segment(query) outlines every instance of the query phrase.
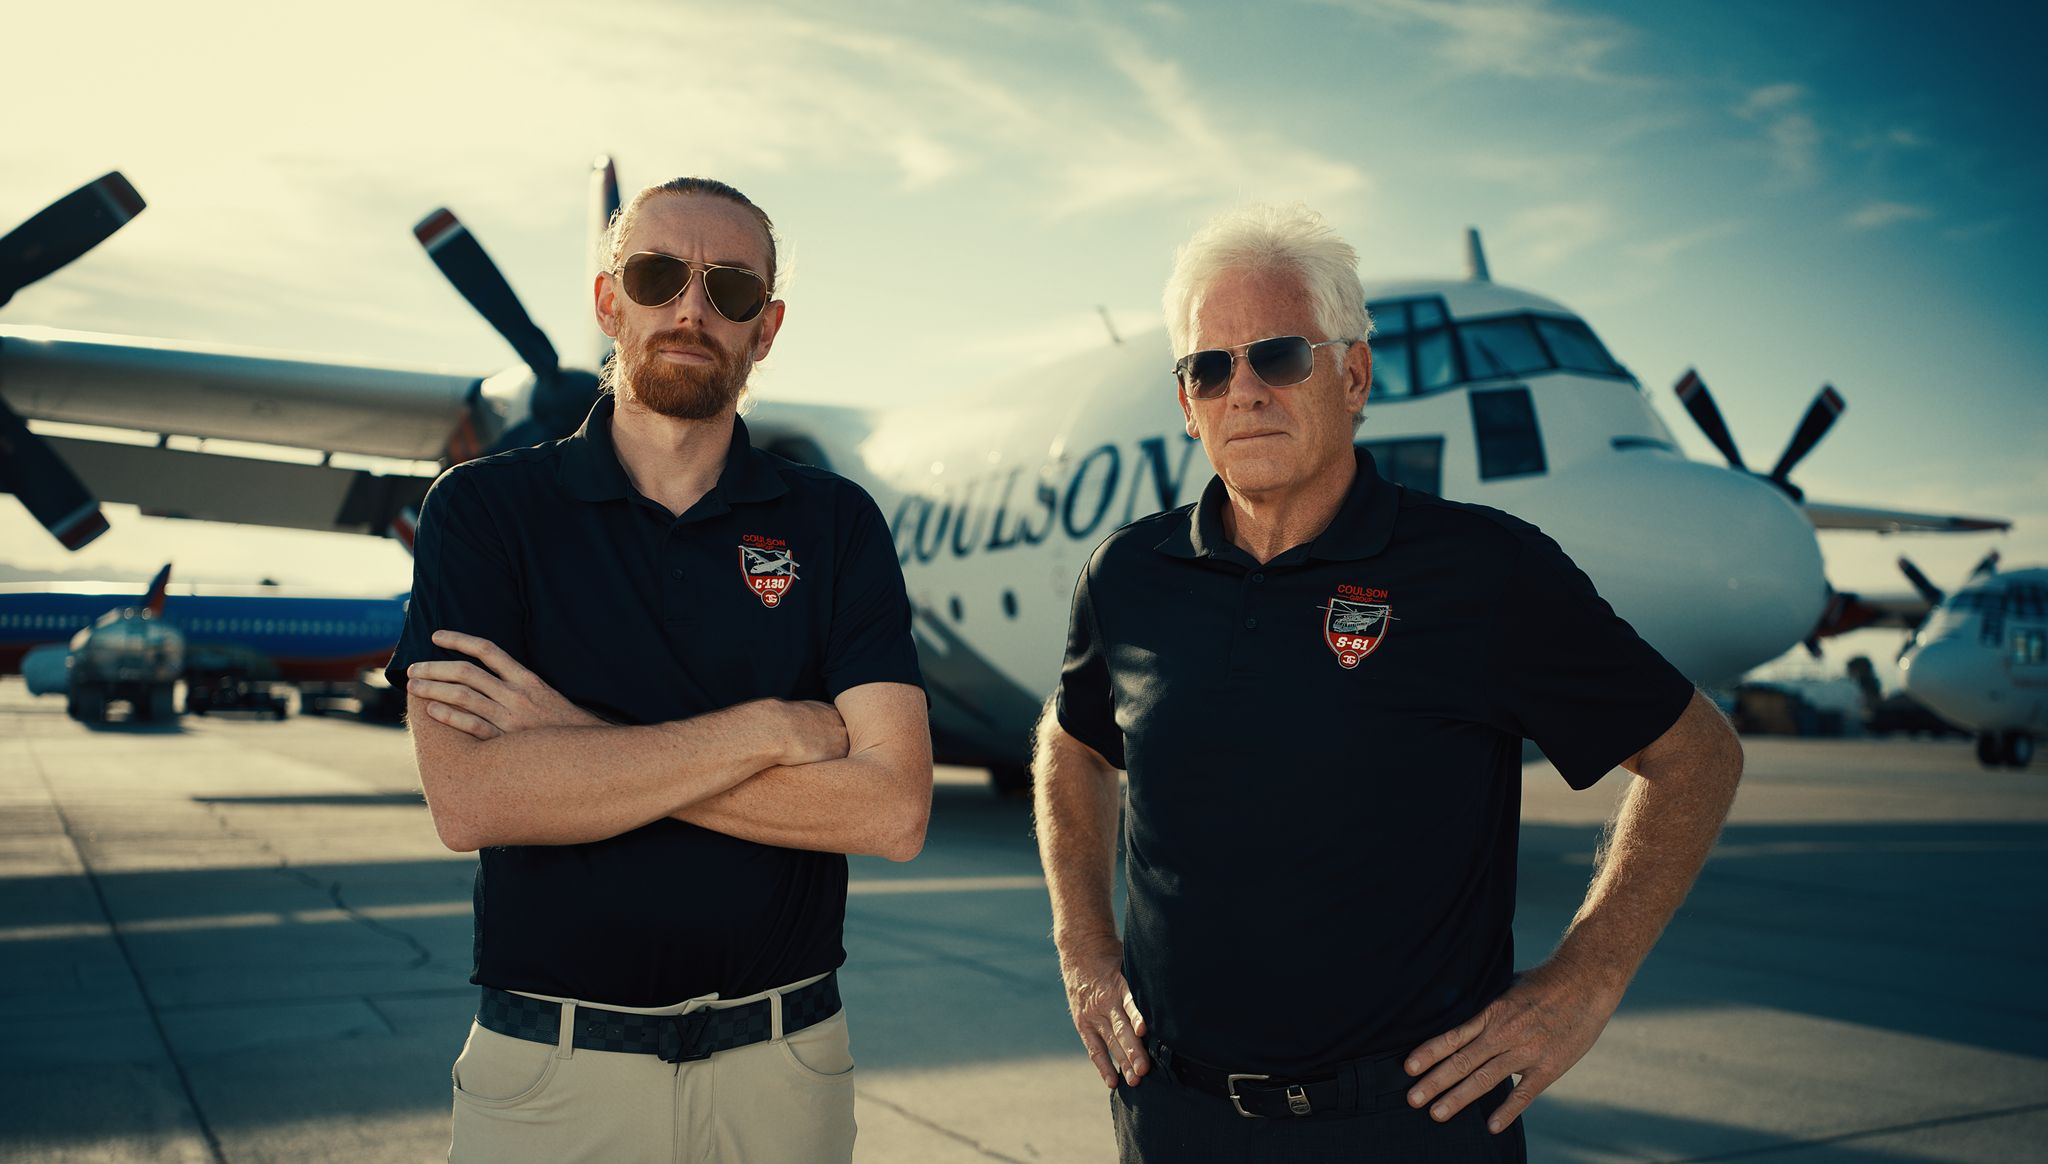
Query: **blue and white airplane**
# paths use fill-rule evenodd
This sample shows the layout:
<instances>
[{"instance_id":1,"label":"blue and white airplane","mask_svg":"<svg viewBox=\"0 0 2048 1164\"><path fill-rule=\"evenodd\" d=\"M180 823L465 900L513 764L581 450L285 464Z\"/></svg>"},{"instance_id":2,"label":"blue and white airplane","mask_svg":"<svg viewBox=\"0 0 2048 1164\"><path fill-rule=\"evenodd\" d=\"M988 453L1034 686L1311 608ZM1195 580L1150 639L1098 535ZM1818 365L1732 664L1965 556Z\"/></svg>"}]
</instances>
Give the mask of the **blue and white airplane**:
<instances>
[{"instance_id":1,"label":"blue and white airplane","mask_svg":"<svg viewBox=\"0 0 2048 1164\"><path fill-rule=\"evenodd\" d=\"M402 625L405 597L355 597L284 593L275 588L169 584L160 573L158 583L140 601L131 583L0 583L0 675L22 672L26 657L40 648L61 655L72 638L110 610L161 603L156 616L184 634L189 658L215 647L254 663L261 672L251 678L293 683L345 683L388 660Z\"/></svg>"},{"instance_id":2,"label":"blue and white airplane","mask_svg":"<svg viewBox=\"0 0 2048 1164\"><path fill-rule=\"evenodd\" d=\"M1748 471L1703 381L1691 373L1677 387L1682 404L1729 462L1725 467L1685 459L1639 383L1574 311L1549 297L1492 282L1475 231L1468 239L1468 278L1372 283L1376 382L1361 437L1391 480L1515 513L1553 535L1640 633L1696 682L1723 683L1801 643L1858 626L1868 613L1826 583L1817 529L1957 531L2007 529L2004 521L1834 505L1807 500L1789 477L1845 408L1841 395L1825 388L1770 473ZM133 502L153 514L382 535L399 530L438 469L478 455L564 437L581 423L597 393L594 373L565 366L475 238L444 208L414 228L432 261L517 352L522 364L483 378L46 329L0 329L0 450L0 479L68 546L101 530L98 498ZM857 479L888 513L912 600L939 759L991 768L1001 783L1021 778L1031 723L1056 678L1073 581L1090 549L1121 523L1194 500L1212 473L1182 428L1163 329L934 407L866 409L769 401L747 416L758 446ZM0 299L90 248L140 209L140 196L116 173L71 195L0 241ZM292 446L317 463L291 464L175 448L194 436ZM591 246L620 202L612 163L601 157L592 175ZM422 465L420 475L386 474L349 458L398 458Z\"/></svg>"}]
</instances>

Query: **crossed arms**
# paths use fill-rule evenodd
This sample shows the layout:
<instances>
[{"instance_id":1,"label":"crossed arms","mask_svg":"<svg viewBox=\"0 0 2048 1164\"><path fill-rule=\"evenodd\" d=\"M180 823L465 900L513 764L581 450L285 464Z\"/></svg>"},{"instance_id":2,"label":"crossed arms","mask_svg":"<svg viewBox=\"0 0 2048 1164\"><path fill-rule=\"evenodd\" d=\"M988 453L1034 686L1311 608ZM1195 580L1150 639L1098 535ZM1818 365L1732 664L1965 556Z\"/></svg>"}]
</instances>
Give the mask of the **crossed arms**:
<instances>
[{"instance_id":1,"label":"crossed arms","mask_svg":"<svg viewBox=\"0 0 2048 1164\"><path fill-rule=\"evenodd\" d=\"M433 641L478 660L421 662L408 670L408 712L422 784L440 839L455 852L510 844L572 844L603 840L668 816L766 845L910 859L921 849L931 806L931 751L924 693L909 684L871 683L845 690L833 703L757 700L691 718L652 725L612 725L572 703L495 645L478 637L437 630Z\"/></svg>"}]
</instances>

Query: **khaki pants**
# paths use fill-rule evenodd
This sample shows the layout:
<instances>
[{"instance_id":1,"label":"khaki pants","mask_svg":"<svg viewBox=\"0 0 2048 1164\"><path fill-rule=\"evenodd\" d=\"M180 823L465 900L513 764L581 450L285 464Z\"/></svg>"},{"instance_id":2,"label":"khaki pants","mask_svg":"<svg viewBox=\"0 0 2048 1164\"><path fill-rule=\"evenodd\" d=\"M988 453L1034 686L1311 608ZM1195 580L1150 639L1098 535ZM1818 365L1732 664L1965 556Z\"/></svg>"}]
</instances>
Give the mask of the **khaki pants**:
<instances>
[{"instance_id":1,"label":"khaki pants","mask_svg":"<svg viewBox=\"0 0 2048 1164\"><path fill-rule=\"evenodd\" d=\"M794 1034L783 1036L780 995L816 978L745 998L711 1001L697 998L668 1008L607 1008L635 1013L673 1014L773 998L773 1039L674 1065L651 1055L576 1049L565 1036L572 1029L565 999L562 1042L552 1045L516 1039L472 1025L467 1043L454 1065L453 1137L449 1158L455 1164L517 1162L779 1162L850 1161L855 1137L853 1069L845 1011Z\"/></svg>"}]
</instances>

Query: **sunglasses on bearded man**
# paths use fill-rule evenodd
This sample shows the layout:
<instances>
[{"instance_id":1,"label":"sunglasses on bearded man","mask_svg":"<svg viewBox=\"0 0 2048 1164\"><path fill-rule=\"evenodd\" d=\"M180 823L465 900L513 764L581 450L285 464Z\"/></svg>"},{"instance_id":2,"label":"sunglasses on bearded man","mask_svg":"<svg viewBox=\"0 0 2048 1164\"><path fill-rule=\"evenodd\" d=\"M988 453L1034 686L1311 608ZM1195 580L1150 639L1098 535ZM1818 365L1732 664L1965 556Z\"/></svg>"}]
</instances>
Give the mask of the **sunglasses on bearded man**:
<instances>
[{"instance_id":1,"label":"sunglasses on bearded man","mask_svg":"<svg viewBox=\"0 0 2048 1164\"><path fill-rule=\"evenodd\" d=\"M769 302L767 284L760 274L742 267L696 262L656 252L644 251L628 256L615 271L628 297L643 307L662 307L683 294L698 271L702 272L705 295L718 314L732 323L750 323Z\"/></svg>"},{"instance_id":2,"label":"sunglasses on bearded man","mask_svg":"<svg viewBox=\"0 0 2048 1164\"><path fill-rule=\"evenodd\" d=\"M1223 395L1227 389L1237 359L1243 358L1256 376L1269 387L1285 387L1302 383L1313 373L1316 349L1336 345L1348 345L1358 341L1338 339L1312 343L1303 336L1279 336L1253 341L1231 348L1205 349L1189 353L1174 364L1175 376L1191 399L1211 399Z\"/></svg>"}]
</instances>

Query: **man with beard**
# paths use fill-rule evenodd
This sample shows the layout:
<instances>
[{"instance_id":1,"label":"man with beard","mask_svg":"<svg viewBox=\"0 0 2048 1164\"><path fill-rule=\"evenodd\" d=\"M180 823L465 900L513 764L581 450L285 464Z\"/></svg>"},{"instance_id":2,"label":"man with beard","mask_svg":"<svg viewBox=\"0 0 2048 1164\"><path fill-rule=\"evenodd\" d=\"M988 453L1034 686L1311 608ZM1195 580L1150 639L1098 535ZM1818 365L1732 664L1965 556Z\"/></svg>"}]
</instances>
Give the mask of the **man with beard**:
<instances>
[{"instance_id":1,"label":"man with beard","mask_svg":"<svg viewBox=\"0 0 2048 1164\"><path fill-rule=\"evenodd\" d=\"M453 1160L849 1160L854 1139L852 1060L837 988L849 852L907 860L920 849L930 806L931 748L904 587L890 534L875 503L853 483L753 448L735 405L782 324L771 221L736 189L705 179L681 179L640 192L614 220L594 299L599 324L617 341L604 392L574 436L451 468L428 493L417 533L414 594L388 677L405 683L421 781L440 837L454 851L481 850L475 890L475 971L483 1002L454 1069Z\"/></svg>"}]
</instances>

